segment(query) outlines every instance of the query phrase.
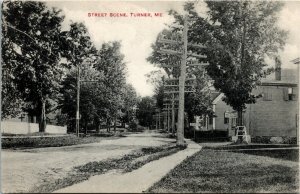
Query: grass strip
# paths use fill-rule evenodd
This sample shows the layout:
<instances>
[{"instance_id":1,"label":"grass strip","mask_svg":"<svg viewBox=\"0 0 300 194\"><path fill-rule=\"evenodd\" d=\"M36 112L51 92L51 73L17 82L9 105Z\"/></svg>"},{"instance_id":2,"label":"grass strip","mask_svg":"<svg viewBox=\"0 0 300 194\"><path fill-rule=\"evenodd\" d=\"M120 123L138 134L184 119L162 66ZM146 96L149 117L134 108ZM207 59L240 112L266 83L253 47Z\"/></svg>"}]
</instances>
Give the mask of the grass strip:
<instances>
[{"instance_id":1,"label":"grass strip","mask_svg":"<svg viewBox=\"0 0 300 194\"><path fill-rule=\"evenodd\" d=\"M90 162L86 164L79 166L74 167L68 174L66 177L59 179L53 180L48 180L43 184L41 184L31 189L30 193L52 192L83 181L89 179L91 176L103 174L111 170L120 170L124 173L130 172L141 167L147 163L158 159L175 153L185 148L179 147L173 144L166 145L157 147L149 147L134 151L131 153L123 156L123 157L115 159L109 159L102 161L98 161Z\"/></svg>"},{"instance_id":2,"label":"grass strip","mask_svg":"<svg viewBox=\"0 0 300 194\"><path fill-rule=\"evenodd\" d=\"M229 151L238 153L242 153L252 155L265 156L273 158L277 158L279 159L293 161L298 162L299 160L299 147L296 146L298 145L277 144L273 145L267 144L251 144L247 145L229 145L217 147L206 147L203 149L210 149L218 151Z\"/></svg>"},{"instance_id":3,"label":"grass strip","mask_svg":"<svg viewBox=\"0 0 300 194\"><path fill-rule=\"evenodd\" d=\"M299 188L298 166L297 162L284 161L284 160L279 161L273 158L264 157L240 153L228 152L221 152L213 150L204 149L185 160L157 183L150 188L149 188L147 192L156 193L186 193L202 193L206 192L221 193L251 193L268 192L275 193L280 192L291 193L298 192Z\"/></svg>"},{"instance_id":4,"label":"grass strip","mask_svg":"<svg viewBox=\"0 0 300 194\"><path fill-rule=\"evenodd\" d=\"M222 150L226 150L233 149L233 150L238 149L255 149L272 148L287 148L298 147L297 145L289 144L233 144L229 145L214 147L206 147L206 149Z\"/></svg>"}]
</instances>

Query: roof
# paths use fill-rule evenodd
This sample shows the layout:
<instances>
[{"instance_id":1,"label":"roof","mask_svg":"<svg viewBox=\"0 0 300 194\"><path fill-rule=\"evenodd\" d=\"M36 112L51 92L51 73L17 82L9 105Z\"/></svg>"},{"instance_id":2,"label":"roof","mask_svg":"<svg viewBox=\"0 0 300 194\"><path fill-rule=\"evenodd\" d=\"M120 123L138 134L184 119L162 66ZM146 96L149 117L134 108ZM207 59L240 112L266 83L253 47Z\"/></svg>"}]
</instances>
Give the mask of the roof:
<instances>
[{"instance_id":1,"label":"roof","mask_svg":"<svg viewBox=\"0 0 300 194\"><path fill-rule=\"evenodd\" d=\"M297 86L298 74L297 69L291 69L285 68L287 69L281 69L281 80L275 80L275 72L272 73L265 78L263 78L261 79L262 85L265 83L274 83L278 85L279 84L296 84Z\"/></svg>"},{"instance_id":2,"label":"roof","mask_svg":"<svg viewBox=\"0 0 300 194\"><path fill-rule=\"evenodd\" d=\"M286 69L281 69L281 80L275 80L275 72L272 73L265 78L263 78L262 77L260 86L280 86L293 87L297 87L298 79L298 74L297 69L290 69L284 68ZM213 101L212 104L216 104L219 100L221 100L224 95L224 94L215 90L214 89L211 93L212 101ZM299 64L300 61L300 58L297 58ZM292 61L296 61L296 58L295 60Z\"/></svg>"},{"instance_id":3,"label":"roof","mask_svg":"<svg viewBox=\"0 0 300 194\"><path fill-rule=\"evenodd\" d=\"M216 97L211 100L213 100L212 104L217 104L217 102L221 99L223 99L221 98L225 95L224 94L219 92L215 92L214 91L215 95L214 97Z\"/></svg>"},{"instance_id":4,"label":"roof","mask_svg":"<svg viewBox=\"0 0 300 194\"><path fill-rule=\"evenodd\" d=\"M211 94L211 99L212 101L216 99L221 93L216 91L212 91Z\"/></svg>"},{"instance_id":5,"label":"roof","mask_svg":"<svg viewBox=\"0 0 300 194\"><path fill-rule=\"evenodd\" d=\"M294 83L282 81L265 81L267 82L263 82L259 85L264 86L282 86L293 87L297 87L297 83Z\"/></svg>"},{"instance_id":6,"label":"roof","mask_svg":"<svg viewBox=\"0 0 300 194\"><path fill-rule=\"evenodd\" d=\"M291 61L292 62L295 64L300 64L300 58L299 57Z\"/></svg>"}]
</instances>

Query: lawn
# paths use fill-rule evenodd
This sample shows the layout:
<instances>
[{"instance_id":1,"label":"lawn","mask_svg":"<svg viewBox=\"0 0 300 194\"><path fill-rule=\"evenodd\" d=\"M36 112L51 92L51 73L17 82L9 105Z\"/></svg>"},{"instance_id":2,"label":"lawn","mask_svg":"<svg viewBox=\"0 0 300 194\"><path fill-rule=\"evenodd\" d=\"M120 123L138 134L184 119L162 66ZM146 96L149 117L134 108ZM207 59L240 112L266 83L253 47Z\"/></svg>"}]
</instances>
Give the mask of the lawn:
<instances>
[{"instance_id":1,"label":"lawn","mask_svg":"<svg viewBox=\"0 0 300 194\"><path fill-rule=\"evenodd\" d=\"M252 155L265 156L287 160L298 162L299 160L299 149L280 149L276 150L244 150L234 151L232 152L241 153L250 154Z\"/></svg>"},{"instance_id":2,"label":"lawn","mask_svg":"<svg viewBox=\"0 0 300 194\"><path fill-rule=\"evenodd\" d=\"M298 171L299 167L297 162L269 157L249 154L209 149L204 149L185 160L168 174L160 181L151 187L148 192L160 193L163 192L167 193L176 192L182 193L185 192L213 192L217 193L224 192L230 193L234 192L237 193L245 192L249 193L268 192L283 192L294 193L299 191L299 180Z\"/></svg>"}]
</instances>

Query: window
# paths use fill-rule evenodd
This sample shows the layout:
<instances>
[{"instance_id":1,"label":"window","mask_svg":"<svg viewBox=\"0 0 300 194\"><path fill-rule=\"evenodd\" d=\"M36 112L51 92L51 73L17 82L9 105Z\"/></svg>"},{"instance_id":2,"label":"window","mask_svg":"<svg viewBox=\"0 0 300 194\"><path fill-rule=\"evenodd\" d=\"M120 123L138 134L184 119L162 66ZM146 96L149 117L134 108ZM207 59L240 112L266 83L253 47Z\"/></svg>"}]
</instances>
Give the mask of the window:
<instances>
[{"instance_id":1,"label":"window","mask_svg":"<svg viewBox=\"0 0 300 194\"><path fill-rule=\"evenodd\" d=\"M288 100L293 100L293 88L288 88Z\"/></svg>"},{"instance_id":2,"label":"window","mask_svg":"<svg viewBox=\"0 0 300 194\"><path fill-rule=\"evenodd\" d=\"M210 116L209 119L209 125L212 125L213 123L213 116Z\"/></svg>"},{"instance_id":3,"label":"window","mask_svg":"<svg viewBox=\"0 0 300 194\"><path fill-rule=\"evenodd\" d=\"M237 118L232 118L232 127L235 128L235 127L237 124L236 125Z\"/></svg>"},{"instance_id":4,"label":"window","mask_svg":"<svg viewBox=\"0 0 300 194\"><path fill-rule=\"evenodd\" d=\"M206 126L207 121L206 117L204 118L203 119L203 126Z\"/></svg>"},{"instance_id":5,"label":"window","mask_svg":"<svg viewBox=\"0 0 300 194\"><path fill-rule=\"evenodd\" d=\"M272 100L272 96L271 89L264 88L263 91L263 100L266 101L271 101Z\"/></svg>"},{"instance_id":6,"label":"window","mask_svg":"<svg viewBox=\"0 0 300 194\"><path fill-rule=\"evenodd\" d=\"M229 118L226 118L224 115L224 124L228 124L229 122Z\"/></svg>"},{"instance_id":7,"label":"window","mask_svg":"<svg viewBox=\"0 0 300 194\"><path fill-rule=\"evenodd\" d=\"M291 87L287 88L283 88L284 100L287 101L291 101L296 99L296 97L294 93L295 92L293 88Z\"/></svg>"}]
</instances>

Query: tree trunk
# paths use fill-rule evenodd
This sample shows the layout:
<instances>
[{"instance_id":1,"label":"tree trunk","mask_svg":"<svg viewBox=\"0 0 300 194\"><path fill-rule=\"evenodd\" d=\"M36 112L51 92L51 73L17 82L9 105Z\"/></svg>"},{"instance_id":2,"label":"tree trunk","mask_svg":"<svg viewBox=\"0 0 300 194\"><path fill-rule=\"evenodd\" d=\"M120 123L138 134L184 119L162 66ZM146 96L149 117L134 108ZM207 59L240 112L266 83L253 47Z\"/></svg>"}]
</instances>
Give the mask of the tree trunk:
<instances>
[{"instance_id":1,"label":"tree trunk","mask_svg":"<svg viewBox=\"0 0 300 194\"><path fill-rule=\"evenodd\" d=\"M87 122L85 122L85 135L87 135Z\"/></svg>"},{"instance_id":2,"label":"tree trunk","mask_svg":"<svg viewBox=\"0 0 300 194\"><path fill-rule=\"evenodd\" d=\"M114 119L114 133L116 133L116 128L117 116L115 116Z\"/></svg>"},{"instance_id":3,"label":"tree trunk","mask_svg":"<svg viewBox=\"0 0 300 194\"><path fill-rule=\"evenodd\" d=\"M96 125L96 133L98 134L100 131L100 125L98 125L100 124Z\"/></svg>"},{"instance_id":4,"label":"tree trunk","mask_svg":"<svg viewBox=\"0 0 300 194\"><path fill-rule=\"evenodd\" d=\"M161 127L161 123L160 113L160 111L158 114L158 129L162 128Z\"/></svg>"},{"instance_id":5,"label":"tree trunk","mask_svg":"<svg viewBox=\"0 0 300 194\"><path fill-rule=\"evenodd\" d=\"M243 110L238 110L238 115L237 124L238 126L242 126L243 124Z\"/></svg>"},{"instance_id":6,"label":"tree trunk","mask_svg":"<svg viewBox=\"0 0 300 194\"><path fill-rule=\"evenodd\" d=\"M106 124L107 132L109 132L109 128L108 119L106 119Z\"/></svg>"},{"instance_id":7,"label":"tree trunk","mask_svg":"<svg viewBox=\"0 0 300 194\"><path fill-rule=\"evenodd\" d=\"M45 105L45 101L43 98L42 100L41 113L39 125L39 132L45 132L46 126L46 116Z\"/></svg>"},{"instance_id":8,"label":"tree trunk","mask_svg":"<svg viewBox=\"0 0 300 194\"><path fill-rule=\"evenodd\" d=\"M107 132L110 132L110 119L108 119L106 120Z\"/></svg>"},{"instance_id":9,"label":"tree trunk","mask_svg":"<svg viewBox=\"0 0 300 194\"><path fill-rule=\"evenodd\" d=\"M99 134L100 128L100 123L98 119L97 119L95 120L94 121L94 126L97 134L98 132Z\"/></svg>"},{"instance_id":10,"label":"tree trunk","mask_svg":"<svg viewBox=\"0 0 300 194\"><path fill-rule=\"evenodd\" d=\"M157 112L155 116L156 120L156 131L158 128L158 116Z\"/></svg>"}]
</instances>

